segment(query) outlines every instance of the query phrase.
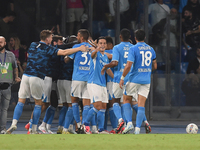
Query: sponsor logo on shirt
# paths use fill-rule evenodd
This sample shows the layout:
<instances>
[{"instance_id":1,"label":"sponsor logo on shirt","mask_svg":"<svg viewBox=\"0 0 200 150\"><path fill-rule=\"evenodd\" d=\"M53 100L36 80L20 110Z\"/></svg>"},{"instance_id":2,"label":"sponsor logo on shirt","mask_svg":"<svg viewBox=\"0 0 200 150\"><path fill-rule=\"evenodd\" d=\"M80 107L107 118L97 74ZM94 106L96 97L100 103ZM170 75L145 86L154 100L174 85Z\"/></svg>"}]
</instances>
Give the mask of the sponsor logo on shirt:
<instances>
[{"instance_id":1,"label":"sponsor logo on shirt","mask_svg":"<svg viewBox=\"0 0 200 150\"><path fill-rule=\"evenodd\" d=\"M84 67L80 66L79 69L80 70L90 70L89 67Z\"/></svg>"},{"instance_id":2,"label":"sponsor logo on shirt","mask_svg":"<svg viewBox=\"0 0 200 150\"><path fill-rule=\"evenodd\" d=\"M151 72L151 69L149 68L138 68L138 72Z\"/></svg>"}]
</instances>

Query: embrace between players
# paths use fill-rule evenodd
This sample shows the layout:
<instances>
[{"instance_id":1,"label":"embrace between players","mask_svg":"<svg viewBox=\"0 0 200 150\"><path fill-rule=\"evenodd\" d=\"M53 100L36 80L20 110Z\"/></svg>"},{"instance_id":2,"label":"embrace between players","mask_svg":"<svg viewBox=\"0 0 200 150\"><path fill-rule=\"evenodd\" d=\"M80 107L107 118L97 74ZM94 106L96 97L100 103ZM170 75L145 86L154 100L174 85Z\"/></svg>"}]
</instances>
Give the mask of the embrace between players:
<instances>
[{"instance_id":1,"label":"embrace between players","mask_svg":"<svg viewBox=\"0 0 200 150\"><path fill-rule=\"evenodd\" d=\"M133 108L137 112L135 134L139 134L142 123L143 121L145 124L146 133L151 132L151 128L145 116L145 101L148 96L150 87L151 72L157 68L156 57L155 50L144 42L145 38L145 32L142 30L135 31L135 39L137 43L136 45L132 45L129 41L130 37L130 31L126 29L122 29L120 35L121 43L108 49L110 37L100 37L97 39L96 48L93 47L88 43L89 33L86 29L80 29L76 37L79 43L74 45L71 49L62 50L52 46L50 46L52 39L52 33L47 30L43 30L40 35L41 40L39 43L33 42L28 51L28 59L27 68L24 72L20 86L18 103L15 108L11 127L6 131L7 135L17 129L17 123L22 113L26 98L32 96L35 101L35 106L31 123L31 127L30 134L37 134L37 125L41 114L42 96L44 92L44 79L47 74L48 63L53 56L62 55L65 62L69 62L69 60L73 60L73 68L72 81L66 86L70 86L71 92L70 90L71 100L68 93L68 105L63 115L62 124L59 125L59 130L64 134L72 133L89 134L93 133L108 134L108 133L105 129L105 114L108 102L111 125L112 125L113 129L111 133L121 133L126 134L133 130L134 128L132 121L132 112ZM78 103L79 99L82 99L83 107L82 118L82 122L81 122ZM73 126L73 119L75 119L78 128L77 132L72 132L73 128L69 128L72 123ZM47 110L44 117L51 118L50 115L45 116L48 112ZM51 105L47 109L55 110ZM90 130L90 122L92 126L92 130ZM98 123L98 131L97 128L97 121ZM46 131L46 125L44 129Z\"/></svg>"}]
</instances>

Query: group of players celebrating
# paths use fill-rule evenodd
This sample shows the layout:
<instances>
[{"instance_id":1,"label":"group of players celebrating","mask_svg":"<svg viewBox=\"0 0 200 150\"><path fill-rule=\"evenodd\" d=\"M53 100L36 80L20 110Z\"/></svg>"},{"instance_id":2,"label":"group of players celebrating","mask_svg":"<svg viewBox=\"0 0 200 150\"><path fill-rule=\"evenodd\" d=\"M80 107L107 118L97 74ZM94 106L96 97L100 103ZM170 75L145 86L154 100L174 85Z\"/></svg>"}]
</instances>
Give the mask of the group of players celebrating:
<instances>
[{"instance_id":1,"label":"group of players celebrating","mask_svg":"<svg viewBox=\"0 0 200 150\"><path fill-rule=\"evenodd\" d=\"M31 43L28 53L28 58L27 67L23 74L19 92L19 99L14 111L13 120L11 126L5 133L10 134L17 129L17 123L22 113L24 104L27 98L31 96L35 99L35 107L29 122L25 127L28 131L28 134L38 134L37 127L41 113L46 110L46 112L42 123L38 128L41 132L52 134L51 127L57 105L52 95L58 91L59 98L63 105L59 115L58 133L63 134L110 134L126 134L133 130L132 116L133 110L137 113L136 120L135 134L139 134L141 125L144 122L146 133L151 133L151 128L145 116L145 101L149 94L151 74L152 70L157 69L156 57L155 50L144 42L146 33L142 30L136 30L135 35L136 45L130 44L130 31L127 29L122 29L120 33L121 43L113 47L113 42L111 37L99 37L95 42L91 40L88 30L84 29L80 29L76 36L70 36L68 43L63 45L62 41L62 37L52 35L51 31L47 30L43 30L40 34L41 41ZM110 120L113 129L110 132L106 131L105 114L109 110ZM80 100L82 103L82 118L81 120L79 109ZM75 132L73 125L75 120L77 125L77 129Z\"/></svg>"}]
</instances>

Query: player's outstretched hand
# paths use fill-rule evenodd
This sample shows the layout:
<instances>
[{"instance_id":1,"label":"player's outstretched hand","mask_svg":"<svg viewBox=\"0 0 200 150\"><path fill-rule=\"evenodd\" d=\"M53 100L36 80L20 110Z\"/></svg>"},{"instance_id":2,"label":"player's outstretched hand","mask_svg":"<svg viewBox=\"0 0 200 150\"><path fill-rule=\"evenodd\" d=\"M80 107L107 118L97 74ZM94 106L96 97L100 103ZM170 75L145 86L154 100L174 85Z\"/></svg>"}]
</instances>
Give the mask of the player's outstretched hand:
<instances>
[{"instance_id":1,"label":"player's outstretched hand","mask_svg":"<svg viewBox=\"0 0 200 150\"><path fill-rule=\"evenodd\" d=\"M82 45L78 48L80 48L80 51L85 52L89 51L88 50L88 48L84 45Z\"/></svg>"},{"instance_id":2,"label":"player's outstretched hand","mask_svg":"<svg viewBox=\"0 0 200 150\"><path fill-rule=\"evenodd\" d=\"M104 75L104 73L106 69L104 66L101 71L101 75Z\"/></svg>"},{"instance_id":3,"label":"player's outstretched hand","mask_svg":"<svg viewBox=\"0 0 200 150\"><path fill-rule=\"evenodd\" d=\"M124 84L124 80L120 80L120 81L119 85L121 89L122 89L122 88Z\"/></svg>"}]
</instances>

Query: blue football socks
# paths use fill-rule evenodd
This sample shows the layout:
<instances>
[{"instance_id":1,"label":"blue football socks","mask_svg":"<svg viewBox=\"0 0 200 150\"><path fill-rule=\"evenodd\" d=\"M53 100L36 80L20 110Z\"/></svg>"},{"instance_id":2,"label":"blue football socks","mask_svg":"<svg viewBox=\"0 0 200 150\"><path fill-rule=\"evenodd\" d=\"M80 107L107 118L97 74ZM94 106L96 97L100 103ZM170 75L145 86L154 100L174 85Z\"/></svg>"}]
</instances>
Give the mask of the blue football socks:
<instances>
[{"instance_id":1,"label":"blue football socks","mask_svg":"<svg viewBox=\"0 0 200 150\"><path fill-rule=\"evenodd\" d=\"M73 124L74 119L72 118L74 118L73 115L73 111L72 107L68 107L67 113L65 117L65 119L64 128L68 129L70 124Z\"/></svg>"},{"instance_id":2,"label":"blue football socks","mask_svg":"<svg viewBox=\"0 0 200 150\"><path fill-rule=\"evenodd\" d=\"M127 103L123 104L123 105L125 117L127 121L128 122L132 122L132 112L130 103Z\"/></svg>"},{"instance_id":3,"label":"blue football socks","mask_svg":"<svg viewBox=\"0 0 200 150\"><path fill-rule=\"evenodd\" d=\"M94 115L91 120L91 126L96 126L97 124L97 122L96 119L97 121L96 116L98 115ZM94 107L93 104L90 104L90 109Z\"/></svg>"},{"instance_id":4,"label":"blue football socks","mask_svg":"<svg viewBox=\"0 0 200 150\"><path fill-rule=\"evenodd\" d=\"M23 110L24 104L20 102L18 102L15 108L14 112L13 119L19 120L19 119L21 115Z\"/></svg>"},{"instance_id":5,"label":"blue football socks","mask_svg":"<svg viewBox=\"0 0 200 150\"><path fill-rule=\"evenodd\" d=\"M83 107L82 118L82 123L86 121L85 120L87 116L89 109L90 111L90 106L86 105Z\"/></svg>"},{"instance_id":6,"label":"blue football socks","mask_svg":"<svg viewBox=\"0 0 200 150\"><path fill-rule=\"evenodd\" d=\"M140 128L142 124L145 114L145 108L143 107L138 107L138 110L136 118L136 127Z\"/></svg>"},{"instance_id":7,"label":"blue football socks","mask_svg":"<svg viewBox=\"0 0 200 150\"><path fill-rule=\"evenodd\" d=\"M122 118L121 108L119 104L118 103L114 103L113 105L113 109L114 113L118 120Z\"/></svg>"},{"instance_id":8,"label":"blue football socks","mask_svg":"<svg viewBox=\"0 0 200 150\"><path fill-rule=\"evenodd\" d=\"M134 104L136 105L132 105L132 107L135 111L137 115L138 109L138 104ZM146 121L147 121L146 115L144 115L143 122Z\"/></svg>"},{"instance_id":9,"label":"blue football socks","mask_svg":"<svg viewBox=\"0 0 200 150\"><path fill-rule=\"evenodd\" d=\"M87 126L89 126L89 124L93 116L95 116L98 112L98 110L94 107L90 109L87 116L85 122L83 123Z\"/></svg>"},{"instance_id":10,"label":"blue football socks","mask_svg":"<svg viewBox=\"0 0 200 150\"><path fill-rule=\"evenodd\" d=\"M109 107L109 115L111 124L113 129L117 128L118 122L118 121L114 113L113 108L112 106L110 109Z\"/></svg>"},{"instance_id":11,"label":"blue football socks","mask_svg":"<svg viewBox=\"0 0 200 150\"><path fill-rule=\"evenodd\" d=\"M32 124L35 125L37 125L41 114L41 105L35 105L33 113L33 120Z\"/></svg>"},{"instance_id":12,"label":"blue football socks","mask_svg":"<svg viewBox=\"0 0 200 150\"><path fill-rule=\"evenodd\" d=\"M101 131L102 130L104 129L105 115L105 111L107 110L103 109L100 109L102 110L98 111L97 115L98 127Z\"/></svg>"},{"instance_id":13,"label":"blue football socks","mask_svg":"<svg viewBox=\"0 0 200 150\"><path fill-rule=\"evenodd\" d=\"M43 118L43 122L47 123L52 115L54 116L56 108L54 108L54 107L50 105L47 109L45 115L44 120ZM49 123L48 122L48 124L49 124Z\"/></svg>"},{"instance_id":14,"label":"blue football socks","mask_svg":"<svg viewBox=\"0 0 200 150\"><path fill-rule=\"evenodd\" d=\"M64 126L64 121L67 110L67 107L65 106L64 105L60 111L59 116L59 124L57 125L61 126Z\"/></svg>"},{"instance_id":15,"label":"blue football socks","mask_svg":"<svg viewBox=\"0 0 200 150\"><path fill-rule=\"evenodd\" d=\"M80 121L79 107L78 103L72 103L73 115L76 122L79 123Z\"/></svg>"},{"instance_id":16,"label":"blue football socks","mask_svg":"<svg viewBox=\"0 0 200 150\"><path fill-rule=\"evenodd\" d=\"M51 113L51 114L47 122L47 124L51 125L54 118L55 113L56 109L56 108L52 106L51 110L52 108Z\"/></svg>"}]
</instances>

